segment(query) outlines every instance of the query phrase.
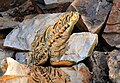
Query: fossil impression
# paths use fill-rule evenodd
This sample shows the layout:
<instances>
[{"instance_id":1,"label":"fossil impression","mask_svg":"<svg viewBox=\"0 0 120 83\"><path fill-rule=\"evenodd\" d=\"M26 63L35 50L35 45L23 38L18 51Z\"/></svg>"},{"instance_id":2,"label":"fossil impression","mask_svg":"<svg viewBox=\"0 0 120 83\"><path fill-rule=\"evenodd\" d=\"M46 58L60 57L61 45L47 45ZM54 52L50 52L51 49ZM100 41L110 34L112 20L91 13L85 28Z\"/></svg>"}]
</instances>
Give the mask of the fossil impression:
<instances>
[{"instance_id":1,"label":"fossil impression","mask_svg":"<svg viewBox=\"0 0 120 83\"><path fill-rule=\"evenodd\" d=\"M77 12L72 12L68 13L68 12L66 13L58 19L58 20L55 24L50 26L44 31L42 36L38 34L37 33L34 42L33 40L31 47L32 45L32 51L30 53L30 63L32 63L32 64L37 66L40 65L44 65L51 57L62 56L65 52L66 51L65 48L67 43L66 43L70 36L75 24L76 24L79 18L79 13ZM73 63L65 63L68 64L75 64Z\"/></svg>"}]
</instances>

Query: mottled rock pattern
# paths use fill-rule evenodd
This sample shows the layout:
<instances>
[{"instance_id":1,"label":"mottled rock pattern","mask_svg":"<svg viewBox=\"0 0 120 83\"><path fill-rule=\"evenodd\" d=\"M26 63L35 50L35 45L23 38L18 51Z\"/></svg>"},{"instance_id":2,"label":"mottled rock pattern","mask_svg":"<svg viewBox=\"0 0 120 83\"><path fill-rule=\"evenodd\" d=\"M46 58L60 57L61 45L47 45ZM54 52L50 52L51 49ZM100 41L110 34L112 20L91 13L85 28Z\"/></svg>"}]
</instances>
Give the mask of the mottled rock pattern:
<instances>
[{"instance_id":1,"label":"mottled rock pattern","mask_svg":"<svg viewBox=\"0 0 120 83\"><path fill-rule=\"evenodd\" d=\"M120 35L120 0L113 0L113 5L112 10L109 16L109 18L107 22L107 25L104 32L113 33L111 32L115 33L119 33Z\"/></svg>"},{"instance_id":2,"label":"mottled rock pattern","mask_svg":"<svg viewBox=\"0 0 120 83\"><path fill-rule=\"evenodd\" d=\"M120 45L120 0L113 0L113 5L112 10L110 14L107 22L107 26L105 28L103 36L108 43L112 46L115 46Z\"/></svg>"},{"instance_id":3,"label":"mottled rock pattern","mask_svg":"<svg viewBox=\"0 0 120 83\"><path fill-rule=\"evenodd\" d=\"M120 51L116 50L112 51L109 55L107 62L109 69L109 76L113 83L120 83Z\"/></svg>"},{"instance_id":4,"label":"mottled rock pattern","mask_svg":"<svg viewBox=\"0 0 120 83\"><path fill-rule=\"evenodd\" d=\"M18 0L20 1L14 0L1 0L0 3L0 12L3 11L8 10L8 9L13 7L14 6L18 6L27 0Z\"/></svg>"},{"instance_id":5,"label":"mottled rock pattern","mask_svg":"<svg viewBox=\"0 0 120 83\"><path fill-rule=\"evenodd\" d=\"M92 79L93 83L106 83L109 82L107 83L111 82L109 78L108 73L109 70L107 64L107 60L106 59L109 53L108 52L104 52L94 51L92 55L93 56L90 56L91 65L88 66L90 67L92 72L93 72L92 75Z\"/></svg>"},{"instance_id":6,"label":"mottled rock pattern","mask_svg":"<svg viewBox=\"0 0 120 83\"><path fill-rule=\"evenodd\" d=\"M8 50L6 50L0 49L0 76L2 76L4 72L3 72L1 68L3 68L4 64L3 66L4 62L3 60L4 60L8 57L12 57L14 53L14 51Z\"/></svg>"},{"instance_id":7,"label":"mottled rock pattern","mask_svg":"<svg viewBox=\"0 0 120 83\"><path fill-rule=\"evenodd\" d=\"M115 46L120 45L120 34L112 33L104 33L103 36L104 38L107 42L109 44L112 46ZM115 28L115 27L114 26L114 28Z\"/></svg>"},{"instance_id":8,"label":"mottled rock pattern","mask_svg":"<svg viewBox=\"0 0 120 83\"><path fill-rule=\"evenodd\" d=\"M106 1L108 0L90 0L92 1L86 0L74 0L72 4L70 6L67 11L78 11L80 13L81 17L82 18L78 21L77 26L82 31L90 31L94 33L98 33L103 32L103 31L105 27L104 23L105 24L110 11L111 11L112 5L112 3L108 2Z\"/></svg>"}]
</instances>

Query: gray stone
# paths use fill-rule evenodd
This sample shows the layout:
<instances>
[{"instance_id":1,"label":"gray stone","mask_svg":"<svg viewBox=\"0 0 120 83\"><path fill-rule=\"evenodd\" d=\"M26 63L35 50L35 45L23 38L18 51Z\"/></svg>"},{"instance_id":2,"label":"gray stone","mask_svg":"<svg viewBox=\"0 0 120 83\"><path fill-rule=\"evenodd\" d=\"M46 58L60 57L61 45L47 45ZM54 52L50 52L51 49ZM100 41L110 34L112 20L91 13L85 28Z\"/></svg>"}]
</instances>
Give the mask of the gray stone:
<instances>
[{"instance_id":1,"label":"gray stone","mask_svg":"<svg viewBox=\"0 0 120 83\"><path fill-rule=\"evenodd\" d=\"M9 19L0 17L0 30L5 29L14 28L19 25L19 22L16 22Z\"/></svg>"},{"instance_id":2,"label":"gray stone","mask_svg":"<svg viewBox=\"0 0 120 83\"><path fill-rule=\"evenodd\" d=\"M93 51L95 47L98 43L98 38L97 34L93 34L88 32L84 32L80 33L73 33L70 37L68 41L68 45L66 46L67 48L67 50L64 55L56 57L50 59L52 63L53 62L58 62L64 60L62 61L66 60L68 61L72 61L76 63L77 63L81 61L90 56Z\"/></svg>"},{"instance_id":3,"label":"gray stone","mask_svg":"<svg viewBox=\"0 0 120 83\"><path fill-rule=\"evenodd\" d=\"M106 58L108 57L109 53L108 52L104 52L94 51L92 55L91 57L90 55L90 63L89 64L87 63L88 64L90 68L93 73L92 72L92 77L93 83L110 83L109 75L108 74L108 70L109 70L107 65L107 61Z\"/></svg>"},{"instance_id":4,"label":"gray stone","mask_svg":"<svg viewBox=\"0 0 120 83\"><path fill-rule=\"evenodd\" d=\"M16 57L16 61L17 61L22 64L27 64L29 56L29 53L27 52L17 52L15 56Z\"/></svg>"},{"instance_id":5,"label":"gray stone","mask_svg":"<svg viewBox=\"0 0 120 83\"><path fill-rule=\"evenodd\" d=\"M9 33L6 37L4 44L5 47L16 48L14 49L25 50L31 50L31 44L34 39L35 36L38 31L41 32L43 32L49 25L53 25L55 22L63 13L58 13L54 14L41 14L37 16L30 20L26 20L19 24L19 26L18 26Z\"/></svg>"}]
</instances>

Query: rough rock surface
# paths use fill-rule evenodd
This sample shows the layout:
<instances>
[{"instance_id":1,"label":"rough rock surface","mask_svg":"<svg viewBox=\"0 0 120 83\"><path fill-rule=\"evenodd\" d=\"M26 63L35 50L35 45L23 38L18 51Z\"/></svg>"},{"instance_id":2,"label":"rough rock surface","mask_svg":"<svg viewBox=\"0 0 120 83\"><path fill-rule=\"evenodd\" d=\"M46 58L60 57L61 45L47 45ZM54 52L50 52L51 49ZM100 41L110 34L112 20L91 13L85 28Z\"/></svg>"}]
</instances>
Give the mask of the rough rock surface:
<instances>
[{"instance_id":1,"label":"rough rock surface","mask_svg":"<svg viewBox=\"0 0 120 83\"><path fill-rule=\"evenodd\" d=\"M34 39L35 36L38 31L42 32L44 30L50 25L53 25L55 22L63 13L57 13L55 14L41 14L37 16L30 20L26 20L19 24L19 26L18 26L8 34L5 40L4 45L4 46L17 49L22 50L31 50L31 44Z\"/></svg>"},{"instance_id":2,"label":"rough rock surface","mask_svg":"<svg viewBox=\"0 0 120 83\"><path fill-rule=\"evenodd\" d=\"M11 58L7 58L7 63L8 65L7 70L2 78L0 78L0 82L7 82L5 83L12 82L18 82L23 83L21 82L27 83L42 82L48 82L57 83L55 82L60 83L79 83L77 82L84 83L90 83L91 77L89 70L83 63L81 63L77 65L70 67L58 68L50 67L46 67L38 66L40 67L30 66L32 67L26 66L24 65L19 63ZM11 64L14 63L14 65ZM51 80L48 80L49 79Z\"/></svg>"},{"instance_id":3,"label":"rough rock surface","mask_svg":"<svg viewBox=\"0 0 120 83\"><path fill-rule=\"evenodd\" d=\"M104 33L103 36L104 38L107 42L109 44L112 46L115 46L120 45L120 32L119 34L111 33ZM114 26L114 28L115 28L115 27Z\"/></svg>"},{"instance_id":4,"label":"rough rock surface","mask_svg":"<svg viewBox=\"0 0 120 83\"><path fill-rule=\"evenodd\" d=\"M108 43L112 46L115 46L120 45L120 0L113 0L113 5L112 10L108 19L107 24L105 28L103 36Z\"/></svg>"},{"instance_id":5,"label":"rough rock surface","mask_svg":"<svg viewBox=\"0 0 120 83\"><path fill-rule=\"evenodd\" d=\"M90 31L94 33L98 33L103 32L104 29L105 27L104 23L105 24L110 11L111 11L112 5L112 3L108 2L106 1L108 0L101 0L103 1L99 0L90 0L92 1L86 0L74 0L72 4L70 6L67 11L78 11L80 13L81 17L82 18L78 21L77 25L81 31Z\"/></svg>"},{"instance_id":6,"label":"rough rock surface","mask_svg":"<svg viewBox=\"0 0 120 83\"><path fill-rule=\"evenodd\" d=\"M106 32L111 33L109 32L119 33L120 35L120 0L113 0L113 5L112 10L110 14L109 18L107 22L107 25L104 32Z\"/></svg>"},{"instance_id":7,"label":"rough rock surface","mask_svg":"<svg viewBox=\"0 0 120 83\"><path fill-rule=\"evenodd\" d=\"M18 6L27 0L18 0L20 1L16 0L1 0L0 3L0 11L3 11L8 10L8 9L13 7L14 6Z\"/></svg>"},{"instance_id":8,"label":"rough rock surface","mask_svg":"<svg viewBox=\"0 0 120 83\"><path fill-rule=\"evenodd\" d=\"M109 69L109 76L113 83L120 83L120 51L116 50L112 51L109 55L107 62Z\"/></svg>"},{"instance_id":9,"label":"rough rock surface","mask_svg":"<svg viewBox=\"0 0 120 83\"><path fill-rule=\"evenodd\" d=\"M12 57L14 53L14 51L8 50L6 50L0 49L0 76L4 75L3 74L3 71L2 73L1 68L3 68L4 61L2 61L8 57Z\"/></svg>"},{"instance_id":10,"label":"rough rock surface","mask_svg":"<svg viewBox=\"0 0 120 83\"><path fill-rule=\"evenodd\" d=\"M106 57L107 57L109 53L108 52L104 52L94 51L92 55L93 56L90 56L91 65L89 65L90 68L93 73L92 74L92 79L93 83L108 83L106 82L110 83L111 82L109 78L108 73L109 69L108 69Z\"/></svg>"},{"instance_id":11,"label":"rough rock surface","mask_svg":"<svg viewBox=\"0 0 120 83\"><path fill-rule=\"evenodd\" d=\"M0 17L0 30L4 29L15 28L19 23L20 22L16 22L9 19Z\"/></svg>"}]
</instances>

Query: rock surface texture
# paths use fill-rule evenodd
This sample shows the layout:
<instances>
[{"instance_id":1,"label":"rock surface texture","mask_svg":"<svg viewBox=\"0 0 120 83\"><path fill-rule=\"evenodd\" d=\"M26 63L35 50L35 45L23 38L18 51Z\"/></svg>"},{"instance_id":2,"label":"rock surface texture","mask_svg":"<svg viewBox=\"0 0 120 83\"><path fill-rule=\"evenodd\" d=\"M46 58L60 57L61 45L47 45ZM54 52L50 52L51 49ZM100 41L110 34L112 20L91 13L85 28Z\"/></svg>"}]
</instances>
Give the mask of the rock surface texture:
<instances>
[{"instance_id":1,"label":"rock surface texture","mask_svg":"<svg viewBox=\"0 0 120 83\"><path fill-rule=\"evenodd\" d=\"M112 3L107 1L108 0L90 0L92 1L86 0L74 0L67 10L68 11L76 11L80 13L80 17L81 17L78 22L77 25L81 31L91 31L91 32L99 34L99 33L103 32L104 28L105 28L105 24L107 20L107 19L112 7Z\"/></svg>"},{"instance_id":2,"label":"rock surface texture","mask_svg":"<svg viewBox=\"0 0 120 83\"><path fill-rule=\"evenodd\" d=\"M120 81L120 51L116 50L115 50L113 51L109 54L109 56L107 62L109 69L109 76L112 81L114 82L112 83L119 83Z\"/></svg>"},{"instance_id":3,"label":"rock surface texture","mask_svg":"<svg viewBox=\"0 0 120 83\"><path fill-rule=\"evenodd\" d=\"M46 28L51 25L55 23L55 21L63 14L58 13L56 14L47 14L39 15L35 17L31 20L26 20L18 25L15 29L10 32L7 36L4 43L4 46L7 47L13 48L21 50L31 50L31 43L33 42L34 38L38 31L43 32L45 29Z\"/></svg>"},{"instance_id":4,"label":"rock surface texture","mask_svg":"<svg viewBox=\"0 0 120 83\"><path fill-rule=\"evenodd\" d=\"M109 18L107 22L106 28L105 28L103 36L106 40L111 46L115 46L120 45L120 0L113 0L113 5L112 10L109 16Z\"/></svg>"},{"instance_id":5,"label":"rock surface texture","mask_svg":"<svg viewBox=\"0 0 120 83\"><path fill-rule=\"evenodd\" d=\"M76 83L80 82L81 83L90 83L91 77L89 69L82 63L81 63L77 65L71 66L73 67L63 68L65 67L61 68L56 68L49 66L50 67L46 67L38 66L40 67L34 66L26 66L22 64L19 63L11 58L7 58L7 63L8 65L7 70L3 77L1 79L0 77L0 82L7 83L12 82L21 83L25 82L23 83L37 83L35 82L50 83ZM10 64L13 63L14 63L14 65Z\"/></svg>"}]
</instances>

